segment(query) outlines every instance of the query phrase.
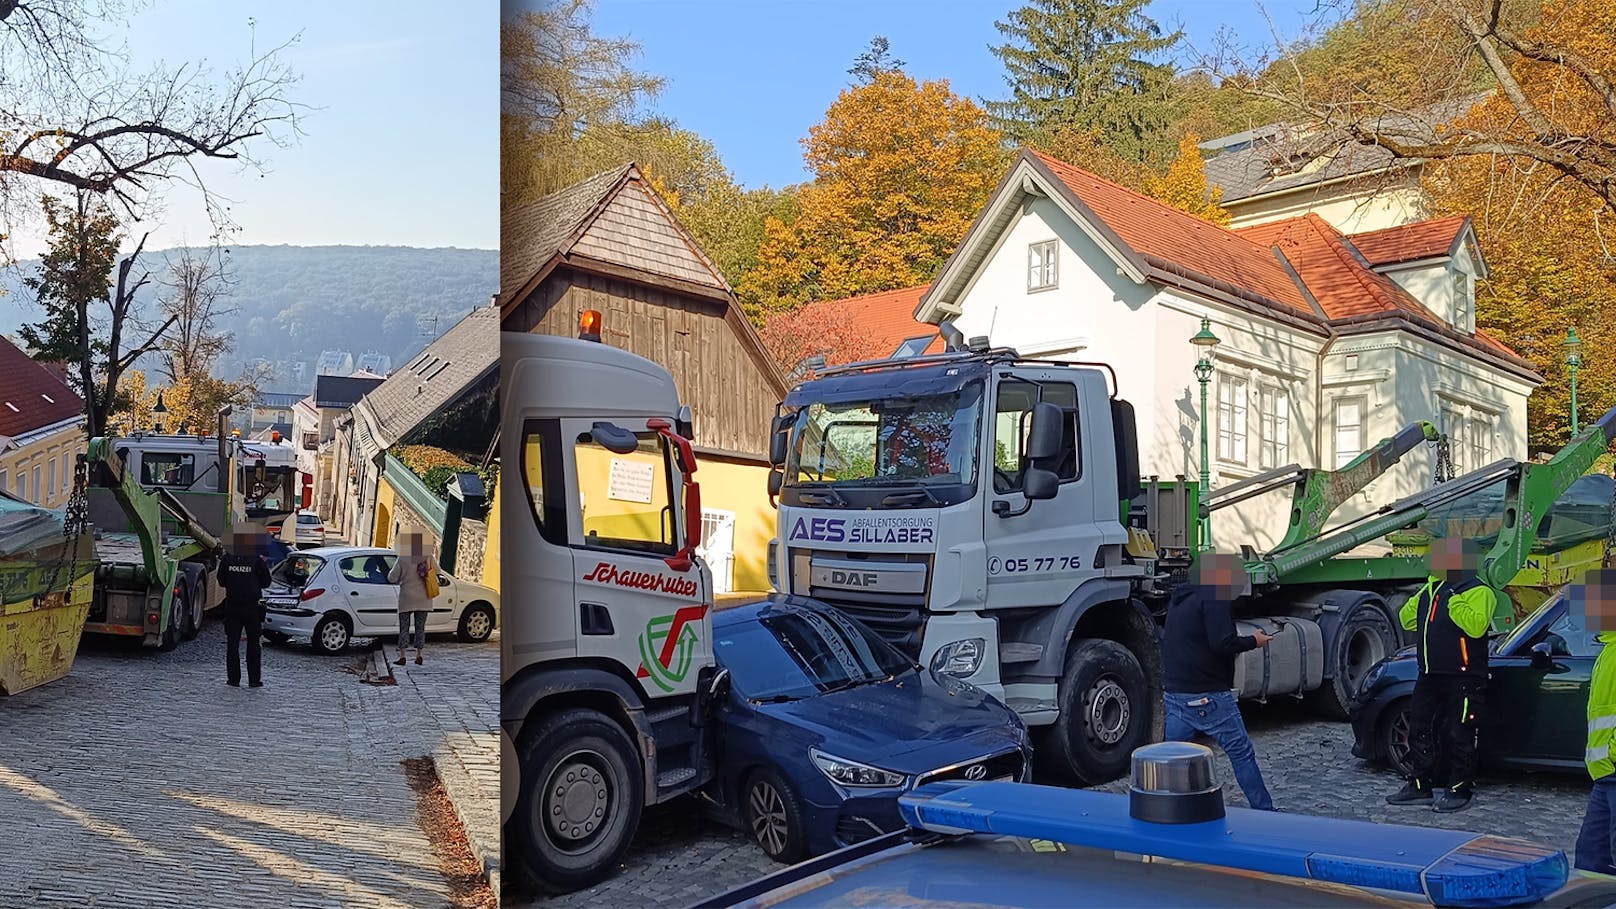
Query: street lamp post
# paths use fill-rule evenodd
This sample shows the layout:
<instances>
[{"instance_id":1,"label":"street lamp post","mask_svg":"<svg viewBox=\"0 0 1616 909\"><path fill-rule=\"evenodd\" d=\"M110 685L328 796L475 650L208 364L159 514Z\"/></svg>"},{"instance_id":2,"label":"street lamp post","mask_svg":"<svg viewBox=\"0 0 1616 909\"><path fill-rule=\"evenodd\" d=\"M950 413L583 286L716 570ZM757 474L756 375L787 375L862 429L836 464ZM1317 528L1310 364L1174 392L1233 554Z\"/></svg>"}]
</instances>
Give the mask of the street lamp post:
<instances>
[{"instance_id":1,"label":"street lamp post","mask_svg":"<svg viewBox=\"0 0 1616 909\"><path fill-rule=\"evenodd\" d=\"M1208 412L1208 384L1212 375L1214 351L1220 340L1211 330L1209 318L1203 316L1200 331L1189 340L1196 347L1197 357L1194 372L1200 386L1200 463L1199 498L1203 504L1209 495ZM1199 551L1207 551L1212 549L1209 515L1202 514L1199 518Z\"/></svg>"},{"instance_id":2,"label":"street lamp post","mask_svg":"<svg viewBox=\"0 0 1616 909\"><path fill-rule=\"evenodd\" d=\"M1577 375L1582 362L1581 352L1583 345L1573 326L1568 328L1567 337L1561 344L1565 349L1565 362L1569 368L1570 384L1571 435L1575 437L1579 431L1577 392Z\"/></svg>"},{"instance_id":3,"label":"street lamp post","mask_svg":"<svg viewBox=\"0 0 1616 909\"><path fill-rule=\"evenodd\" d=\"M163 421L168 410L163 400L162 392L158 391L157 400L153 410L154 418L154 432L162 432Z\"/></svg>"}]
</instances>

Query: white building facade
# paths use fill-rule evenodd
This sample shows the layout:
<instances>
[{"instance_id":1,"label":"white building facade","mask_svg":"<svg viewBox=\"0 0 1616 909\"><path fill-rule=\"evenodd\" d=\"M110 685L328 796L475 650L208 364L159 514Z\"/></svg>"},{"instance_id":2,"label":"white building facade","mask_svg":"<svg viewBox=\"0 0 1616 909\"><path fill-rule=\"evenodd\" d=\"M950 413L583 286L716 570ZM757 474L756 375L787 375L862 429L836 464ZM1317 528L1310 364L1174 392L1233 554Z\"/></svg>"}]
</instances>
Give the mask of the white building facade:
<instances>
[{"instance_id":1,"label":"white building facade","mask_svg":"<svg viewBox=\"0 0 1616 909\"><path fill-rule=\"evenodd\" d=\"M1108 363L1116 373L1119 395L1135 406L1145 476L1198 478L1201 406L1191 338L1206 318L1221 341L1207 395L1210 478L1213 489L1287 464L1336 467L1414 420L1432 420L1451 435L1455 461L1462 472L1503 457L1526 457L1526 398L1542 379L1503 345L1474 332L1472 294L1476 274L1485 274L1466 221L1377 232L1365 245L1389 264L1376 266L1345 237L1317 216L1274 222L1243 232L1217 227L1059 162L1025 151L914 312L921 321L953 320L966 337L981 336L1032 357ZM1220 549L1269 548L1284 532L1289 494L1276 492L1215 513L1212 536ZM1336 514L1349 517L1432 485L1436 453L1422 446ZM1413 259L1391 251L1412 246Z\"/></svg>"}]
</instances>

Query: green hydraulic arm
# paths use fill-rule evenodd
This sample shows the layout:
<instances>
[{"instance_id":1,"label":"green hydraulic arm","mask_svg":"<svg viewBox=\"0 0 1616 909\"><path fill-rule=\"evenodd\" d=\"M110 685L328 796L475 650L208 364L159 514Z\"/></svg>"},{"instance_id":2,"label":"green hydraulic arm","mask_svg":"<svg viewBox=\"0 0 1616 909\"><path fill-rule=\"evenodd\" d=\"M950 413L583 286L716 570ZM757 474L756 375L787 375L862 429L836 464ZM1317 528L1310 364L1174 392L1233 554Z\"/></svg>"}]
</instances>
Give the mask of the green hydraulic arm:
<instances>
[{"instance_id":1,"label":"green hydraulic arm","mask_svg":"<svg viewBox=\"0 0 1616 909\"><path fill-rule=\"evenodd\" d=\"M1502 482L1506 484L1498 535L1482 559L1478 574L1484 582L1499 592L1522 569L1542 519L1555 502L1607 450L1616 434L1616 408L1610 409L1544 464L1524 464L1508 458L1458 477L1307 540L1274 550L1246 564L1250 578L1258 585L1283 583L1293 573L1319 565L1328 559L1391 533L1417 524L1439 508ZM1499 613L1513 612L1510 603L1500 601Z\"/></svg>"},{"instance_id":2,"label":"green hydraulic arm","mask_svg":"<svg viewBox=\"0 0 1616 909\"><path fill-rule=\"evenodd\" d=\"M1212 491L1201 509L1203 518L1211 512L1288 485L1293 487L1288 530L1275 549L1285 549L1318 537L1324 530L1325 523L1338 507L1388 470L1422 442L1437 442L1440 438L1437 428L1428 421L1415 421L1368 449L1341 468L1329 470L1288 465Z\"/></svg>"},{"instance_id":3,"label":"green hydraulic arm","mask_svg":"<svg viewBox=\"0 0 1616 909\"><path fill-rule=\"evenodd\" d=\"M113 448L114 439L99 437L90 440L85 456L91 483L109 489L127 517L140 546L144 568L149 578L162 585L166 607L168 592L172 590L178 562L198 552L220 549L221 544L184 505L179 499L166 489L148 490L140 485L134 474L126 469L123 460ZM161 518L164 511L171 515L194 541L178 551L166 553L162 550Z\"/></svg>"}]
</instances>

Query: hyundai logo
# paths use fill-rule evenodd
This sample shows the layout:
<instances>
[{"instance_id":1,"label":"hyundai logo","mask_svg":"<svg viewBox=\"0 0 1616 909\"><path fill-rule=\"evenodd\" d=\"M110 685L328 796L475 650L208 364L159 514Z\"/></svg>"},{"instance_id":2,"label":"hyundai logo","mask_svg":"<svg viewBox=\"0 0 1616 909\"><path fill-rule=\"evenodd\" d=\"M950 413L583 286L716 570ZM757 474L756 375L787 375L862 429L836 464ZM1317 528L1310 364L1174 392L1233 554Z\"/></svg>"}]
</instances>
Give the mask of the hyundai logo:
<instances>
[{"instance_id":1,"label":"hyundai logo","mask_svg":"<svg viewBox=\"0 0 1616 909\"><path fill-rule=\"evenodd\" d=\"M981 764L975 764L966 769L964 775L967 780L978 781L985 779L987 775L987 769L985 765Z\"/></svg>"}]
</instances>

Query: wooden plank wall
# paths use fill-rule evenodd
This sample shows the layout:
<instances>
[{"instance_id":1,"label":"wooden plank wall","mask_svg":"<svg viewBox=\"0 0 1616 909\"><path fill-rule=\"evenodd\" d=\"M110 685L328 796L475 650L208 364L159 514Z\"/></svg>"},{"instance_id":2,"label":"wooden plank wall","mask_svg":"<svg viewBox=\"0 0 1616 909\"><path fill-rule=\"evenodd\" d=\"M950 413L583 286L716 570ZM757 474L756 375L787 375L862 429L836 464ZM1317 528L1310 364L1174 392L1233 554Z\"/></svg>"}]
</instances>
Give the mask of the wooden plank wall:
<instances>
[{"instance_id":1,"label":"wooden plank wall","mask_svg":"<svg viewBox=\"0 0 1616 909\"><path fill-rule=\"evenodd\" d=\"M603 341L661 363L674 375L681 400L694 410L697 446L766 458L768 427L778 401L765 375L725 319L726 306L612 278L560 269L505 319L504 330L531 331L575 337L580 313L589 308L603 313Z\"/></svg>"}]
</instances>

